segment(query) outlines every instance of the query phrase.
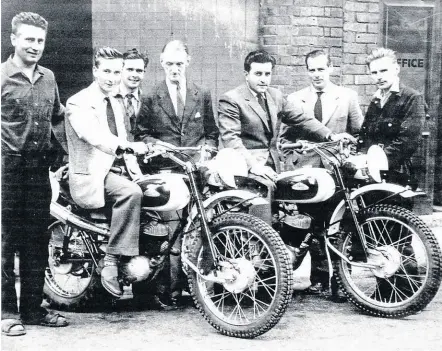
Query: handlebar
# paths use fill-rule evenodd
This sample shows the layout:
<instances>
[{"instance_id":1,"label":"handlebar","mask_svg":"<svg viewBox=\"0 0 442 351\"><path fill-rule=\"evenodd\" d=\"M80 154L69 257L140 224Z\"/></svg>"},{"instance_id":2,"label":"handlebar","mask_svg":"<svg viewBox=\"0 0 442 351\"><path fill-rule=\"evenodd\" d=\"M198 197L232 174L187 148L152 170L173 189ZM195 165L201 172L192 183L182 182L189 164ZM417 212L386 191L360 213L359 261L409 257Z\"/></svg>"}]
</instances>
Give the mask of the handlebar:
<instances>
[{"instance_id":1,"label":"handlebar","mask_svg":"<svg viewBox=\"0 0 442 351\"><path fill-rule=\"evenodd\" d=\"M281 150L292 149L302 149L304 147L304 143L299 141L300 142L293 143L281 144L280 148Z\"/></svg>"}]
</instances>

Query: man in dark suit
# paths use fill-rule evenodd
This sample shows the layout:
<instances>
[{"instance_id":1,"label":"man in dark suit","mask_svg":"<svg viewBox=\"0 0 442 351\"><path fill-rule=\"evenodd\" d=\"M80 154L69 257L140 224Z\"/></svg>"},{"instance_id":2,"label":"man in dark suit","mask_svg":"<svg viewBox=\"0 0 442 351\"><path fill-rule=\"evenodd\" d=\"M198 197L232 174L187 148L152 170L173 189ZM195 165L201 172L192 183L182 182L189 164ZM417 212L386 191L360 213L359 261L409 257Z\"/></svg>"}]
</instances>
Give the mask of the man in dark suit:
<instances>
[{"instance_id":1,"label":"man in dark suit","mask_svg":"<svg viewBox=\"0 0 442 351\"><path fill-rule=\"evenodd\" d=\"M136 117L139 113L141 105L141 98L142 94L140 86L144 78L146 68L149 62L148 56L139 53L137 49L131 49L123 54L123 69L121 75L121 81L115 96L122 106L125 113L125 124L127 132L128 140L133 141L134 137L133 133L135 128Z\"/></svg>"},{"instance_id":2,"label":"man in dark suit","mask_svg":"<svg viewBox=\"0 0 442 351\"><path fill-rule=\"evenodd\" d=\"M249 53L246 58L244 64L245 83L226 93L220 98L218 108L221 137L224 146L238 150L245 158L251 174L272 182L281 168L276 144L282 122L315 136L319 140L336 140L344 137L353 138L346 133L335 134L312 116L304 114L302 109L286 100L278 89L269 87L271 82L272 70L275 65L275 59L263 49Z\"/></svg>"},{"instance_id":3,"label":"man in dark suit","mask_svg":"<svg viewBox=\"0 0 442 351\"><path fill-rule=\"evenodd\" d=\"M177 39L165 45L160 56L161 64L165 73L165 80L156 85L147 95L142 97L142 104L136 123L135 140L142 140L146 143L159 143L182 147L192 147L202 145L209 151L217 148L218 144L219 133L213 113L212 101L210 91L201 87L187 79L186 71L191 59L187 45ZM171 256L170 279L170 289L166 286L166 292L162 301L174 305L180 304L183 284L180 256ZM176 229L179 217L176 212L162 213L162 218L169 221L172 234ZM172 166L166 158L159 166L157 162L156 167ZM180 240L176 241L175 248L180 248ZM187 152L196 159L199 154Z\"/></svg>"}]
</instances>

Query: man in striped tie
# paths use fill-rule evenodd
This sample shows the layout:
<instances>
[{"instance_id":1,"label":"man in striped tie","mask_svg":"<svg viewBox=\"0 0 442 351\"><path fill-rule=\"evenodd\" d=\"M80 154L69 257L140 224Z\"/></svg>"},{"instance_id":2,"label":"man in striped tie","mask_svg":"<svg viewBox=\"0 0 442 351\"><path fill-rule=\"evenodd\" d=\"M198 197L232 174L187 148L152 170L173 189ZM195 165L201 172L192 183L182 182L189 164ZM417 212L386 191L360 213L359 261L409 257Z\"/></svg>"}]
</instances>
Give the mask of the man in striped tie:
<instances>
[{"instance_id":1,"label":"man in striped tie","mask_svg":"<svg viewBox=\"0 0 442 351\"><path fill-rule=\"evenodd\" d=\"M129 142L134 140L133 132L135 127L136 116L140 110L142 93L140 86L144 78L146 68L149 62L147 55L140 53L136 48L129 50L123 54L123 69L121 73L121 81L115 96L122 106L125 113L125 124Z\"/></svg>"}]
</instances>

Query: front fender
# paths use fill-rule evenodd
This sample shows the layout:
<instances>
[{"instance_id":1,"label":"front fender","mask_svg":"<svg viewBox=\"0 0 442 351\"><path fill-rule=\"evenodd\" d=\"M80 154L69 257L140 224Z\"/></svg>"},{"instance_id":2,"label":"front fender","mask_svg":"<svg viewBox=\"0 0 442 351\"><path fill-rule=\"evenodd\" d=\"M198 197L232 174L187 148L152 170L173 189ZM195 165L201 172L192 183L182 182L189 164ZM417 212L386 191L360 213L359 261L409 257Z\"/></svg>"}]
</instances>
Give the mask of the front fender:
<instances>
[{"instance_id":1,"label":"front fender","mask_svg":"<svg viewBox=\"0 0 442 351\"><path fill-rule=\"evenodd\" d=\"M249 191L236 189L234 190L230 190L219 192L205 200L203 203L204 208L207 210L213 209L216 205L225 201L231 201L244 202L248 207L248 213L256 216L268 222L271 220L271 210L270 205L268 201L257 194ZM196 206L194 205L189 215L188 222L186 225L185 231L187 231L191 224L195 219L197 217L198 213ZM268 214L264 214L260 212L268 212ZM265 218L269 216L269 219Z\"/></svg>"},{"instance_id":2,"label":"front fender","mask_svg":"<svg viewBox=\"0 0 442 351\"><path fill-rule=\"evenodd\" d=\"M350 195L350 199L353 200L359 196L372 192L382 192L390 194L399 196L405 199L409 199L418 196L423 196L427 195L423 192L417 192L410 189L397 184L385 183L377 183L364 186L353 191ZM344 200L342 200L337 206L334 211L331 217L330 222L330 226L328 230L329 235L336 233L339 229L341 220L345 212L346 208Z\"/></svg>"}]
</instances>

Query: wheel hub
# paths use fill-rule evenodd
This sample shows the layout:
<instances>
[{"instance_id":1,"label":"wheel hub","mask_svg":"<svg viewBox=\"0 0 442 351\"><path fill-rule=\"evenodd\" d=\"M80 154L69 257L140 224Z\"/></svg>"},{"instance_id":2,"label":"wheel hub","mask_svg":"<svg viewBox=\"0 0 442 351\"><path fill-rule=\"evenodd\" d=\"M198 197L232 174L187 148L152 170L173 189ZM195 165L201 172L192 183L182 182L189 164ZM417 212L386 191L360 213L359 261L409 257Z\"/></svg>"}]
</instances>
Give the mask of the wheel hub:
<instances>
[{"instance_id":1,"label":"wheel hub","mask_svg":"<svg viewBox=\"0 0 442 351\"><path fill-rule=\"evenodd\" d=\"M399 268L401 264L401 255L399 251L395 248L391 246L382 246L384 247L379 247L374 250L369 248L368 253L368 263L378 266L377 268L372 268L371 270L376 277L385 279L391 277Z\"/></svg>"},{"instance_id":2,"label":"wheel hub","mask_svg":"<svg viewBox=\"0 0 442 351\"><path fill-rule=\"evenodd\" d=\"M223 284L224 288L230 292L235 293L240 293L249 287L253 285L256 276L256 272L254 266L252 262L244 258L238 258L230 261L229 267L222 267L222 274L226 276L230 276L231 279L227 278Z\"/></svg>"}]
</instances>

